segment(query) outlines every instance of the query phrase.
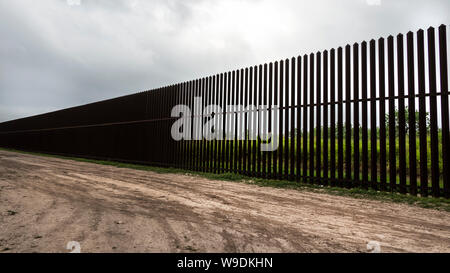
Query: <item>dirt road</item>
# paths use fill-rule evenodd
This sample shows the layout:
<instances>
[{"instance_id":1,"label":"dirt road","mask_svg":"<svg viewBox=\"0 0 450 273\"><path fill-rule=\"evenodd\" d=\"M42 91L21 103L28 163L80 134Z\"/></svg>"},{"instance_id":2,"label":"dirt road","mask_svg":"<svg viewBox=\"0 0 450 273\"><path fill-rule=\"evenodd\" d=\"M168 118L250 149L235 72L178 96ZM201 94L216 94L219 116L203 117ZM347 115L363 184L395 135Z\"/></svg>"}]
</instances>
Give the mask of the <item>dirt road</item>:
<instances>
[{"instance_id":1,"label":"dirt road","mask_svg":"<svg viewBox=\"0 0 450 273\"><path fill-rule=\"evenodd\" d=\"M367 252L367 242L378 241L382 252L450 252L450 213L397 204L335 196L319 193L271 188L232 182L214 181L189 175L161 174L46 157L0 151L0 252L70 252L65 247L70 240L80 242L82 252Z\"/></svg>"}]
</instances>

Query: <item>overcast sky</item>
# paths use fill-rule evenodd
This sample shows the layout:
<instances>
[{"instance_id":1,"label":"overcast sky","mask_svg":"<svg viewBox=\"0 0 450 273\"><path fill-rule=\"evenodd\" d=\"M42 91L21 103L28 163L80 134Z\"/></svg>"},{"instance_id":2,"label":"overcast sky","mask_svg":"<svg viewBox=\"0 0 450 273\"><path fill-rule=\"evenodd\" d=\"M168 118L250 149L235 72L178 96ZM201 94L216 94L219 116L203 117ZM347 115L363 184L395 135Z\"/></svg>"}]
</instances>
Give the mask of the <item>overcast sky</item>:
<instances>
[{"instance_id":1,"label":"overcast sky","mask_svg":"<svg viewBox=\"0 0 450 273\"><path fill-rule=\"evenodd\" d=\"M373 38L450 23L450 0L312 0L308 1L294 0L165 0L0 0L0 122L164 86L247 66L326 49Z\"/></svg>"}]
</instances>

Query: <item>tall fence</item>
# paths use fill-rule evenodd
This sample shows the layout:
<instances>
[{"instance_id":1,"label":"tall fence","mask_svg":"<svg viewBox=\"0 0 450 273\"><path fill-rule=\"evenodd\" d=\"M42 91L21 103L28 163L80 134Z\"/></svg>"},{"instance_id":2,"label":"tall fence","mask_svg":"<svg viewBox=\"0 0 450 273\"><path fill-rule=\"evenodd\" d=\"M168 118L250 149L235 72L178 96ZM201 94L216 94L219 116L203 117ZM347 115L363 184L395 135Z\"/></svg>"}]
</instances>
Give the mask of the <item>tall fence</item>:
<instances>
[{"instance_id":1,"label":"tall fence","mask_svg":"<svg viewBox=\"0 0 450 273\"><path fill-rule=\"evenodd\" d=\"M285 179L332 186L369 188L425 196L429 195L450 197L450 149L446 26L442 24L437 31L433 28L365 42L229 72L135 94L0 124L0 146L18 149L91 158L122 161L216 173L230 172L271 179ZM177 110L172 108L177 105L186 105ZM183 138L173 137L180 132Z\"/></svg>"}]
</instances>

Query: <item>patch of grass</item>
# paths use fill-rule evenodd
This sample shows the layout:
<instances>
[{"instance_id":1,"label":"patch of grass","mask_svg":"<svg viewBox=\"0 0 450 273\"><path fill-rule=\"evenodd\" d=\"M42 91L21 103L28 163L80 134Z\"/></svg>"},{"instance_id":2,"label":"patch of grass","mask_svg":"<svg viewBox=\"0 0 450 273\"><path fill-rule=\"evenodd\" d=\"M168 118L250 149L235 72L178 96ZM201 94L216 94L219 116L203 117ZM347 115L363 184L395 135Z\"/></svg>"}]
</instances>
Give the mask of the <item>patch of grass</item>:
<instances>
[{"instance_id":1,"label":"patch of grass","mask_svg":"<svg viewBox=\"0 0 450 273\"><path fill-rule=\"evenodd\" d=\"M207 173L195 173L203 177L210 179L216 180L233 181L241 181L245 179L246 177L242 175L228 172L219 174Z\"/></svg>"},{"instance_id":2,"label":"patch of grass","mask_svg":"<svg viewBox=\"0 0 450 273\"><path fill-rule=\"evenodd\" d=\"M376 200L385 202L402 203L424 208L440 210L450 212L450 199L430 197L421 197L405 194L376 191L372 189L353 188L349 189L337 187L331 187L284 180L272 180L250 177L238 174L228 172L219 174L198 172L181 169L156 167L150 166L110 161L88 159L30 152L1 148L0 146L0 150L10 151L40 156L58 158L90 163L112 166L120 168L125 168L162 173L193 175L209 179L216 180L231 181L241 183L251 184L263 187L268 187L310 191L354 198Z\"/></svg>"},{"instance_id":3,"label":"patch of grass","mask_svg":"<svg viewBox=\"0 0 450 273\"><path fill-rule=\"evenodd\" d=\"M395 193L378 191L371 189L353 188L349 189L337 187L331 187L309 184L287 181L278 181L259 179L247 182L253 184L265 187L285 188L289 189L304 190L335 195L355 198L360 199L367 199L374 200L397 203L403 203L420 207L441 210L450 212L450 200L445 198L423 197L414 196L406 194Z\"/></svg>"},{"instance_id":4,"label":"patch of grass","mask_svg":"<svg viewBox=\"0 0 450 273\"><path fill-rule=\"evenodd\" d=\"M10 217L11 216L18 214L17 213L16 211L8 210L7 213Z\"/></svg>"},{"instance_id":5,"label":"patch of grass","mask_svg":"<svg viewBox=\"0 0 450 273\"><path fill-rule=\"evenodd\" d=\"M195 252L198 250L191 246L187 246L183 248L188 251Z\"/></svg>"}]
</instances>

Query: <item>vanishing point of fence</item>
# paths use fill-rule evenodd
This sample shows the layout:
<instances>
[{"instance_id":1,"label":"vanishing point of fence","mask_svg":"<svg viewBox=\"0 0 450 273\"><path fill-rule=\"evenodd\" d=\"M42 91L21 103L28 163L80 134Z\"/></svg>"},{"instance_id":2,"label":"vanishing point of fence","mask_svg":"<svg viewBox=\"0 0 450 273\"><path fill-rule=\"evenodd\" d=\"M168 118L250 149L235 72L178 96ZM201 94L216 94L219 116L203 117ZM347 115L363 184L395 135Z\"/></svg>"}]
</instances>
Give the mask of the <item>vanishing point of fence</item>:
<instances>
[{"instance_id":1,"label":"vanishing point of fence","mask_svg":"<svg viewBox=\"0 0 450 273\"><path fill-rule=\"evenodd\" d=\"M432 28L355 44L275 62L246 68L117 98L7 122L0 124L0 147L98 159L112 160L186 169L194 171L221 173L228 172L270 179L292 180L329 186L369 188L425 196L450 197L450 148L446 25L442 25L436 30ZM212 123L211 132L226 137L209 140L202 137L194 140L188 138L174 139L171 133L173 125L181 116L172 116L172 108L178 104L186 105L193 112L181 117L181 121L194 120L185 123L180 129L193 135L201 135L207 124ZM272 133L272 139L251 136L252 129L258 132ZM270 142L279 148L264 152L261 146ZM196 109L208 109L207 105L219 105L210 112ZM232 108L226 105L243 105Z\"/></svg>"}]
</instances>

